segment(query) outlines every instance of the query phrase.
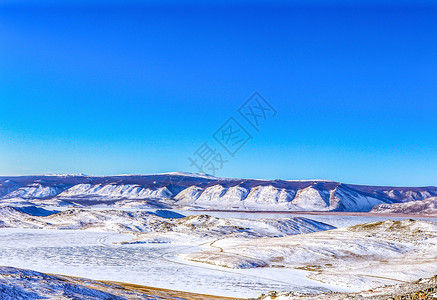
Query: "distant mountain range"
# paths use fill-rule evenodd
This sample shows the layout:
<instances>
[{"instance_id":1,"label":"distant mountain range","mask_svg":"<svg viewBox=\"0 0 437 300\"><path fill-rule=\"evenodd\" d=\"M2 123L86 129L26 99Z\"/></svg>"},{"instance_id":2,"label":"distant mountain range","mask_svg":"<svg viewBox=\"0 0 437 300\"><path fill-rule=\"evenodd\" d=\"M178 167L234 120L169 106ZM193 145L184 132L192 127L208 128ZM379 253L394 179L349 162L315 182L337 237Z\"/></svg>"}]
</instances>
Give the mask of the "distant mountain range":
<instances>
[{"instance_id":1,"label":"distant mountain range","mask_svg":"<svg viewBox=\"0 0 437 300\"><path fill-rule=\"evenodd\" d=\"M240 179L220 178L207 175L175 172L149 175L89 176L83 174L0 177L0 205L51 205L82 206L104 205L139 208L173 208L219 210L282 211L353 211L362 212L369 211L376 206L386 209L392 204L423 200L437 196L437 187L391 187L355 185L323 180L311 180L305 181Z\"/></svg>"}]
</instances>

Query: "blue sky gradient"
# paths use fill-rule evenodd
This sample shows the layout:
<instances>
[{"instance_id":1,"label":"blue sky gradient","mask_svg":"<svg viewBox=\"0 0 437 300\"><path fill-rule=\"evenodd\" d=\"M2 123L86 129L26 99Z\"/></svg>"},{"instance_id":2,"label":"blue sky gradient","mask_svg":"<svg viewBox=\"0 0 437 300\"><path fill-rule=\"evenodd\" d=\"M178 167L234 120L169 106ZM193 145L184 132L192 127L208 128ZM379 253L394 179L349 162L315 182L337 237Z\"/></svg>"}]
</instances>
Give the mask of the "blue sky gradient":
<instances>
[{"instance_id":1,"label":"blue sky gradient","mask_svg":"<svg viewBox=\"0 0 437 300\"><path fill-rule=\"evenodd\" d=\"M172 171L198 171L189 165L188 157L205 141L220 150L211 135L232 115L244 124L236 109L255 91L259 91L277 111L277 115L265 121L258 132L247 126L253 137L234 157L224 155L228 161L216 175L230 177L301 179L323 178L350 183L418 186L437 185L437 7L431 2L378 2L314 1L310 3L277 1L272 4L260 1L254 7L241 0L236 6L221 0L208 5L193 1L185 5L174 1L126 4L80 1L80 5L68 0L54 5L49 1L31 2L22 0L19 5L8 1L0 1L0 175L56 173L84 173L98 175L129 173L141 174Z\"/></svg>"}]
</instances>

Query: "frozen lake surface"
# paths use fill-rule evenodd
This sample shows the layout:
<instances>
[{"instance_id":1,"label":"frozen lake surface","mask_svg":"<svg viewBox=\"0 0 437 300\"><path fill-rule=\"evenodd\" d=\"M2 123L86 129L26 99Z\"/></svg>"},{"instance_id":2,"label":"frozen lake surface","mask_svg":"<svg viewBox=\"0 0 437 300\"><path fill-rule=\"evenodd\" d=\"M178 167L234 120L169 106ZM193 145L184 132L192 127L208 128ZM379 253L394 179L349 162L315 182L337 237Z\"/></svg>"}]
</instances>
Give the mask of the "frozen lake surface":
<instances>
[{"instance_id":1,"label":"frozen lake surface","mask_svg":"<svg viewBox=\"0 0 437 300\"><path fill-rule=\"evenodd\" d=\"M305 278L305 272L300 270L270 269L256 269L236 270L195 263L186 262L177 258L174 254L194 251L197 247L167 244L114 245L111 243L130 239L129 235L113 233L72 230L61 230L19 229L2 228L0 232L0 265L30 269L42 272L82 277L100 280L111 280L185 291L237 297L253 297L272 290L280 291L285 290L316 291L323 289L323 284Z\"/></svg>"}]
</instances>

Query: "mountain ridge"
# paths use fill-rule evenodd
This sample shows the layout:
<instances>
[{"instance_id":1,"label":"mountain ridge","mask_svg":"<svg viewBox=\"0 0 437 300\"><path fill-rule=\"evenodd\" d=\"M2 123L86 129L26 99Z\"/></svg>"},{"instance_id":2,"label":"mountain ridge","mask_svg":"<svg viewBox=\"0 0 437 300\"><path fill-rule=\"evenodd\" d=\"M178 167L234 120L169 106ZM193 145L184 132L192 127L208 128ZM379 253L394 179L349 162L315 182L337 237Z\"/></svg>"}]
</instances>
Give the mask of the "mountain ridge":
<instances>
[{"instance_id":1,"label":"mountain ridge","mask_svg":"<svg viewBox=\"0 0 437 300\"><path fill-rule=\"evenodd\" d=\"M274 180L227 178L220 178L205 174L173 172L168 173L145 175L117 175L111 176L63 175L0 176L0 204L17 203L25 201L40 205L62 203L69 205L89 206L101 204L136 207L149 205L165 208L211 209L290 211L369 211L377 205L418 201L437 196L437 187L409 187L373 186L350 184L327 180Z\"/></svg>"}]
</instances>

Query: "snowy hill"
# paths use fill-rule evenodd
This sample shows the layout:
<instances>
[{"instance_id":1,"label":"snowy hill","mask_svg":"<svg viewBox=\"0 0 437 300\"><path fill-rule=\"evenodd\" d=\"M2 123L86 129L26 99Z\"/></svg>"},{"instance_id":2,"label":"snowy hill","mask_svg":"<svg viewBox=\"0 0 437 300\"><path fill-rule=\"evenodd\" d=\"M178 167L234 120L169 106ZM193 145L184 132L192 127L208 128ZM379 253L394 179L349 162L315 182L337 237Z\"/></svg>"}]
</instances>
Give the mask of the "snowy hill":
<instances>
[{"instance_id":1,"label":"snowy hill","mask_svg":"<svg viewBox=\"0 0 437 300\"><path fill-rule=\"evenodd\" d=\"M371 212L380 213L391 213L414 214L422 214L437 215L437 197L433 197L420 201L412 201L403 203L385 204L378 205L373 208Z\"/></svg>"},{"instance_id":2,"label":"snowy hill","mask_svg":"<svg viewBox=\"0 0 437 300\"><path fill-rule=\"evenodd\" d=\"M186 260L236 269L242 269L262 267L283 268L311 271L308 277L329 284L353 288L360 290L372 288L386 284L392 284L412 281L422 277L434 276L437 263L434 258L437 250L437 223L428 221L416 220L405 220L399 221L387 220L356 225L349 227L298 235L291 235L277 238L245 239L231 237L219 240L204 247L201 251L183 254L179 255Z\"/></svg>"},{"instance_id":3,"label":"snowy hill","mask_svg":"<svg viewBox=\"0 0 437 300\"><path fill-rule=\"evenodd\" d=\"M226 235L246 237L274 237L299 234L334 229L335 227L327 224L300 217L276 219L260 219L256 220L232 218L228 219L214 217L207 215L185 216L171 211L159 210L154 212L142 211L104 210L100 211L85 209L71 209L60 212L31 207L6 207L0 207L0 227L68 230L79 229L128 233L160 233L161 238L166 233L203 238L208 237L221 238Z\"/></svg>"},{"instance_id":4,"label":"snowy hill","mask_svg":"<svg viewBox=\"0 0 437 300\"><path fill-rule=\"evenodd\" d=\"M10 267L4 267L0 266L0 299L5 300L46 299L77 299L98 300L102 299L135 300L153 299L188 300L229 299L229 298L196 294L148 287L129 284L97 281L84 278L47 274L30 270Z\"/></svg>"},{"instance_id":5,"label":"snowy hill","mask_svg":"<svg viewBox=\"0 0 437 300\"><path fill-rule=\"evenodd\" d=\"M266 180L219 178L208 175L175 172L152 175L125 175L100 177L81 175L52 175L9 177L0 177L0 205L17 205L21 202L25 205L62 205L81 206L104 205L127 207L175 208L221 210L280 211L370 211L375 205L418 201L437 196L437 187L423 187L417 188L362 186L322 180L304 181Z\"/></svg>"}]
</instances>

